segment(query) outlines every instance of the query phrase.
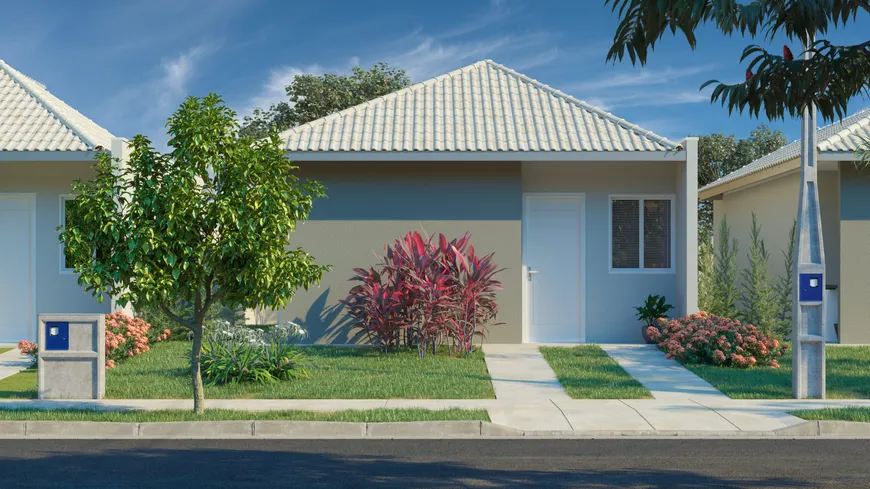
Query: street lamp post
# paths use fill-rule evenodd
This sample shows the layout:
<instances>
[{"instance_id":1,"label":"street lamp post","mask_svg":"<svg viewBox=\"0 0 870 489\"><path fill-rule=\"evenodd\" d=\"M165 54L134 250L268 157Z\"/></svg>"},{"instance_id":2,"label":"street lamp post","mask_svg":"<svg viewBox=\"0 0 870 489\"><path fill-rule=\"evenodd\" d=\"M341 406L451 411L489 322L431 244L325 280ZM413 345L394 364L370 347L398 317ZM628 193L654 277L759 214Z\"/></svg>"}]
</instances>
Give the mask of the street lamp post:
<instances>
[{"instance_id":1,"label":"street lamp post","mask_svg":"<svg viewBox=\"0 0 870 489\"><path fill-rule=\"evenodd\" d=\"M818 169L817 164L816 117L816 106L812 104L803 110L801 148L801 186L798 205L796 254L798 262L795 268L792 331L792 389L794 398L825 398L825 336L824 331L825 309L824 297L825 285L825 262L817 181ZM804 47L804 59L809 59L813 56L807 49L813 45L814 37L810 35Z\"/></svg>"}]
</instances>

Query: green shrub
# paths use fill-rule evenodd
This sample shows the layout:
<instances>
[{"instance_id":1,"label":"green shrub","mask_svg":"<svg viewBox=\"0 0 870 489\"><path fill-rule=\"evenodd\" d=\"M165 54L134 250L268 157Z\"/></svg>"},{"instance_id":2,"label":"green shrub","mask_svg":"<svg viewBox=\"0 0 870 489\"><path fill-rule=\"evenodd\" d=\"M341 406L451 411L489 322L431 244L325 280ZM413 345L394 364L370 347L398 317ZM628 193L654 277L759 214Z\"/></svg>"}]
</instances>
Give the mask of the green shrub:
<instances>
[{"instance_id":1,"label":"green shrub","mask_svg":"<svg viewBox=\"0 0 870 489\"><path fill-rule=\"evenodd\" d=\"M730 238L730 228L727 223L727 217L723 216L720 228L720 234L715 255L714 272L714 286L713 303L709 312L722 317L736 317L738 313L737 302L740 296L737 283L737 264L736 259L738 251L738 241Z\"/></svg>"},{"instance_id":2,"label":"green shrub","mask_svg":"<svg viewBox=\"0 0 870 489\"><path fill-rule=\"evenodd\" d=\"M769 254L766 249L764 241L761 236L761 228L757 221L756 215L753 211L750 235L750 246L747 255L749 265L747 269L742 270L743 282L743 292L741 298L743 309L740 315L744 321L756 326L765 334L771 333L775 325L779 306L776 287L772 284L769 276L768 267Z\"/></svg>"}]
</instances>

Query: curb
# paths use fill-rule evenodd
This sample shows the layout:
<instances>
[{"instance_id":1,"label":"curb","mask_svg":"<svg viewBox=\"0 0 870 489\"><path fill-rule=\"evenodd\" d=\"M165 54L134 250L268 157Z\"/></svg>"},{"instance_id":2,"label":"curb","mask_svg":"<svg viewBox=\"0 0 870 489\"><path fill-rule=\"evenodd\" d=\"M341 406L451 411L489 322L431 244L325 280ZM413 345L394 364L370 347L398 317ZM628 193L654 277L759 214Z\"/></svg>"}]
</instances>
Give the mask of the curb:
<instances>
[{"instance_id":1,"label":"curb","mask_svg":"<svg viewBox=\"0 0 870 489\"><path fill-rule=\"evenodd\" d=\"M523 431L483 421L400 422L367 423L302 421L221 421L129 423L125 422L51 421L0 421L0 439L275 439L445 439L449 438L522 439L602 439L635 438L718 438L722 439L795 438L870 438L870 423L838 421L810 421L770 431L661 431L651 430L629 431Z\"/></svg>"}]
</instances>

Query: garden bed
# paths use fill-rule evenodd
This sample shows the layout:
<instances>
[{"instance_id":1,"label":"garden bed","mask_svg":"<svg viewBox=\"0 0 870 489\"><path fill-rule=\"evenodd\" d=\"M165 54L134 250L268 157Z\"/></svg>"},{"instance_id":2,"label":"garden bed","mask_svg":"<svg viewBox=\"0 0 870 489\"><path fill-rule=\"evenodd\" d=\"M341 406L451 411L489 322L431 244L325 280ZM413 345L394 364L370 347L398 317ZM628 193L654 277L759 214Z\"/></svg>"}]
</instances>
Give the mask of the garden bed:
<instances>
[{"instance_id":1,"label":"garden bed","mask_svg":"<svg viewBox=\"0 0 870 489\"><path fill-rule=\"evenodd\" d=\"M639 382L631 376L599 347L595 345L583 345L572 347L541 347L540 351L569 395L575 399L635 399L652 398L651 393Z\"/></svg>"},{"instance_id":2,"label":"garden bed","mask_svg":"<svg viewBox=\"0 0 870 489\"><path fill-rule=\"evenodd\" d=\"M415 350L407 349L386 354L373 349L324 346L300 347L310 362L309 377L260 385L248 383L243 384L205 387L205 398L314 399L490 399L495 397L482 352L478 351L465 358L450 357L445 353L419 359ZM192 396L188 364L190 342L162 342L153 346L150 351L120 363L106 373L106 397L118 399L186 399ZM36 398L36 380L34 371L20 373L0 381L0 398Z\"/></svg>"},{"instance_id":3,"label":"garden bed","mask_svg":"<svg viewBox=\"0 0 870 489\"><path fill-rule=\"evenodd\" d=\"M229 420L252 421L275 420L299 421L360 422L458 421L490 421L486 410L447 409L443 410L408 409L388 409L352 410L329 412L299 411L275 411L253 412L233 410L209 409L201 415L197 415L190 410L169 410L151 411L137 410L115 411L74 410L0 409L0 421L41 421L88 421L111 422L168 422L191 421L224 421Z\"/></svg>"},{"instance_id":4,"label":"garden bed","mask_svg":"<svg viewBox=\"0 0 870 489\"><path fill-rule=\"evenodd\" d=\"M775 369L763 367L745 369L695 364L684 364L687 368L725 394L734 399L786 399L792 397L791 380L792 376L790 351L779 360L780 367ZM870 347L846 346L829 346L826 350L826 383L827 397L834 399L870 398Z\"/></svg>"}]
</instances>

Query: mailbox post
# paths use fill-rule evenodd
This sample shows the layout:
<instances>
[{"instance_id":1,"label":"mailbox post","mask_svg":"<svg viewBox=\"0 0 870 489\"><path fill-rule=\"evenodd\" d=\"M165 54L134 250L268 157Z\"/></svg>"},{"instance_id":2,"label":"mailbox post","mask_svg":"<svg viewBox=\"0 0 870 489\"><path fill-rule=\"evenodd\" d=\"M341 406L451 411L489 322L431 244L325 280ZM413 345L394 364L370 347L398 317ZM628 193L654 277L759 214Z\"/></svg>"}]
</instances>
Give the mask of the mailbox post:
<instances>
[{"instance_id":1,"label":"mailbox post","mask_svg":"<svg viewBox=\"0 0 870 489\"><path fill-rule=\"evenodd\" d=\"M40 347L38 358L38 399L102 399L105 392L105 319L103 314L40 314L38 321L38 343Z\"/></svg>"}]
</instances>

